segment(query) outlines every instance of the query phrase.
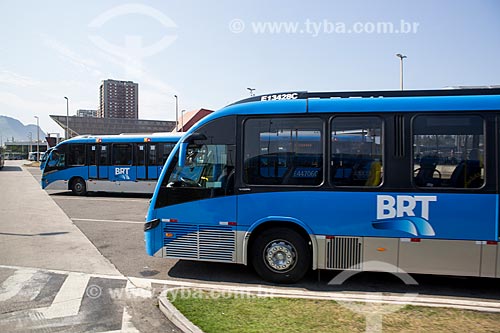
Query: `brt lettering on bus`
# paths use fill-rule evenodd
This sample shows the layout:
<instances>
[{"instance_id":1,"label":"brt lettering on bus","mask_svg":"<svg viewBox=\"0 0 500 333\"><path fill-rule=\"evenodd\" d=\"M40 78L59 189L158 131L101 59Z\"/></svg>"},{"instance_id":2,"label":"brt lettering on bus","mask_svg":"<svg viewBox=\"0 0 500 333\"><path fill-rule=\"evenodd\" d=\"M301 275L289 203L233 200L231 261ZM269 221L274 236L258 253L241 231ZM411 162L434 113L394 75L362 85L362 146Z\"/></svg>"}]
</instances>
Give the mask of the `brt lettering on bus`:
<instances>
[{"instance_id":1,"label":"brt lettering on bus","mask_svg":"<svg viewBox=\"0 0 500 333\"><path fill-rule=\"evenodd\" d=\"M115 168L115 175L129 175L129 172L130 168Z\"/></svg>"},{"instance_id":2,"label":"brt lettering on bus","mask_svg":"<svg viewBox=\"0 0 500 333\"><path fill-rule=\"evenodd\" d=\"M377 220L371 224L376 229L395 230L405 232L415 236L435 236L435 232L432 226L429 222L430 218L430 207L432 202L437 202L437 196L419 196L399 195L395 196L387 195L377 195Z\"/></svg>"}]
</instances>

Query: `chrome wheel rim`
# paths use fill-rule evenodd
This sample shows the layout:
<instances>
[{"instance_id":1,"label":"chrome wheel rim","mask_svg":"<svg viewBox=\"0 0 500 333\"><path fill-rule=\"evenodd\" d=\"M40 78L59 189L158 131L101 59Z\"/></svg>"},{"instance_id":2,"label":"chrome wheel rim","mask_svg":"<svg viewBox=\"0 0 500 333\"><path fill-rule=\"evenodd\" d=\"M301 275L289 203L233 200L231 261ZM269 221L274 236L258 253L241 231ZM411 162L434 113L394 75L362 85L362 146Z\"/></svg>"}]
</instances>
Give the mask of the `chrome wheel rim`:
<instances>
[{"instance_id":1,"label":"chrome wheel rim","mask_svg":"<svg viewBox=\"0 0 500 333\"><path fill-rule=\"evenodd\" d=\"M284 240L273 240L267 244L264 250L263 257L264 255L264 261L268 267L273 271L283 273L293 269L297 261L297 252L294 246L290 243Z\"/></svg>"}]
</instances>

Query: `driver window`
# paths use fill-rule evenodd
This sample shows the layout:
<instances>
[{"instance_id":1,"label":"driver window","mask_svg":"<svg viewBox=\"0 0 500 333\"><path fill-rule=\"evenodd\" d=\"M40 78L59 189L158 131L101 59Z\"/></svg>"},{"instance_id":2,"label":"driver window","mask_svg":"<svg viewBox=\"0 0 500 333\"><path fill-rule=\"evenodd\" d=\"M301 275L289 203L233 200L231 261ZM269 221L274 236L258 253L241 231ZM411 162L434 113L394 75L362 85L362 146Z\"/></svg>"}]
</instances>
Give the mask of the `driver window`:
<instances>
[{"instance_id":1,"label":"driver window","mask_svg":"<svg viewBox=\"0 0 500 333\"><path fill-rule=\"evenodd\" d=\"M187 149L185 162L183 168L176 165L175 169L171 174L166 185L168 187L186 187L204 189L212 189L215 191L210 196L218 196L232 193L234 185L234 163L230 154L228 145L200 145L190 144Z\"/></svg>"}]
</instances>

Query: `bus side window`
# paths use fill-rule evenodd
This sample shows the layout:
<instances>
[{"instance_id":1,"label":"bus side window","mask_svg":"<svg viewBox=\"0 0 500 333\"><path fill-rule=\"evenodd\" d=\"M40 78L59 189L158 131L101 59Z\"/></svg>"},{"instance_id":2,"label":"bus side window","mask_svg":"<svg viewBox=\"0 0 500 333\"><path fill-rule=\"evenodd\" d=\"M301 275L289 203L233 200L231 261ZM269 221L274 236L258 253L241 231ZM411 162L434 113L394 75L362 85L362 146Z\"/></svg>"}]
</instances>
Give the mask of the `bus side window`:
<instances>
[{"instance_id":1,"label":"bus side window","mask_svg":"<svg viewBox=\"0 0 500 333\"><path fill-rule=\"evenodd\" d=\"M68 166L78 166L85 165L86 159L85 148L85 144L71 144L69 145L68 154L68 158L67 162Z\"/></svg>"},{"instance_id":2,"label":"bus side window","mask_svg":"<svg viewBox=\"0 0 500 333\"><path fill-rule=\"evenodd\" d=\"M331 171L332 183L336 186L353 186L374 187L378 186L382 183L383 175L383 162L382 121L380 118L371 116L361 116L357 117L349 116L341 116L333 118L331 126L332 127L331 140Z\"/></svg>"},{"instance_id":3,"label":"bus side window","mask_svg":"<svg viewBox=\"0 0 500 333\"><path fill-rule=\"evenodd\" d=\"M106 145L101 145L100 149L99 160L99 165L102 166L107 166L109 163L109 158L108 151L109 153L108 146Z\"/></svg>"},{"instance_id":4,"label":"bus side window","mask_svg":"<svg viewBox=\"0 0 500 333\"><path fill-rule=\"evenodd\" d=\"M323 181L323 121L318 118L264 118L260 119L250 119L245 122L244 163L244 181L251 185L276 185L299 186L319 186Z\"/></svg>"},{"instance_id":5,"label":"bus side window","mask_svg":"<svg viewBox=\"0 0 500 333\"><path fill-rule=\"evenodd\" d=\"M113 144L113 164L116 165L132 165L132 148L131 144Z\"/></svg>"},{"instance_id":6,"label":"bus side window","mask_svg":"<svg viewBox=\"0 0 500 333\"><path fill-rule=\"evenodd\" d=\"M413 142L414 150L413 161L414 183L417 187L471 188L480 188L484 183L484 131L483 120L480 116L470 115L422 115L415 117L413 123Z\"/></svg>"}]
</instances>

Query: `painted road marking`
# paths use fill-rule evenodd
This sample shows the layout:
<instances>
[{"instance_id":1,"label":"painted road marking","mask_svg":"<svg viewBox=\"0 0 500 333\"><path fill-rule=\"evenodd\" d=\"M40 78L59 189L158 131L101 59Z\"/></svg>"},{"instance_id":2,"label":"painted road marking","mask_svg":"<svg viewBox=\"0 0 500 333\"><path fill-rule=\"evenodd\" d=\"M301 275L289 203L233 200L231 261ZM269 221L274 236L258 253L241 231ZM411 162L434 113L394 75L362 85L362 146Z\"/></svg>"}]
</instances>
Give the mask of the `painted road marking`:
<instances>
[{"instance_id":1,"label":"painted road marking","mask_svg":"<svg viewBox=\"0 0 500 333\"><path fill-rule=\"evenodd\" d=\"M85 293L90 276L86 274L74 273L70 273L63 284L60 290L53 301L51 306L40 311L43 315L45 319L49 319L65 317L77 315L79 311L82 299Z\"/></svg>"},{"instance_id":2,"label":"painted road marking","mask_svg":"<svg viewBox=\"0 0 500 333\"><path fill-rule=\"evenodd\" d=\"M16 270L13 275L12 275L5 280L0 287L0 301L4 301L8 300L18 294L28 282L34 275L37 271L30 269L23 269L19 270Z\"/></svg>"}]
</instances>

